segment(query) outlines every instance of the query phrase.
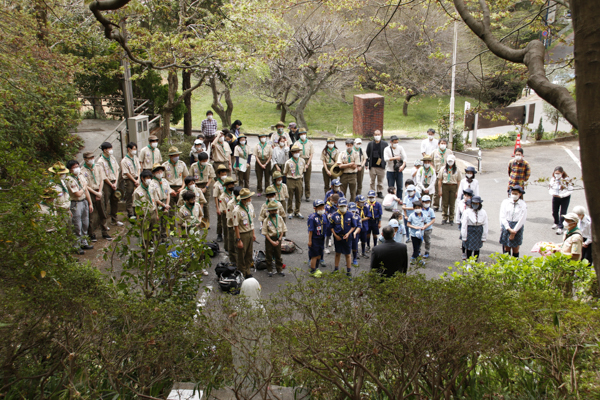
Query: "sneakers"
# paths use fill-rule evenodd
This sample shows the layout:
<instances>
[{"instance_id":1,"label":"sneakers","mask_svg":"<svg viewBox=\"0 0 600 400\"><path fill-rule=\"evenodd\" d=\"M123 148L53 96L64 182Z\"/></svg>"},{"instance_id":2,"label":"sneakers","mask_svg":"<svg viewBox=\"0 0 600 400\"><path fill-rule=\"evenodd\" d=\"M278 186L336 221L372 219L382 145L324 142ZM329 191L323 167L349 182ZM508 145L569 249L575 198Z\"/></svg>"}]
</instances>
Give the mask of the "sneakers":
<instances>
[{"instance_id":1,"label":"sneakers","mask_svg":"<svg viewBox=\"0 0 600 400\"><path fill-rule=\"evenodd\" d=\"M128 219L131 221L135 221L137 219L135 215L131 215L127 217L129 218Z\"/></svg>"},{"instance_id":2,"label":"sneakers","mask_svg":"<svg viewBox=\"0 0 600 400\"><path fill-rule=\"evenodd\" d=\"M454 224L454 221L450 221L449 224L451 226L455 225Z\"/></svg>"},{"instance_id":3,"label":"sneakers","mask_svg":"<svg viewBox=\"0 0 600 400\"><path fill-rule=\"evenodd\" d=\"M442 220L442 225L445 225L449 222L447 220Z\"/></svg>"},{"instance_id":4,"label":"sneakers","mask_svg":"<svg viewBox=\"0 0 600 400\"><path fill-rule=\"evenodd\" d=\"M85 254L84 250L80 249L77 249L77 254L79 255L83 255Z\"/></svg>"},{"instance_id":5,"label":"sneakers","mask_svg":"<svg viewBox=\"0 0 600 400\"><path fill-rule=\"evenodd\" d=\"M553 228L553 230L558 228L558 225L557 224L553 224L551 227L552 230Z\"/></svg>"},{"instance_id":6,"label":"sneakers","mask_svg":"<svg viewBox=\"0 0 600 400\"><path fill-rule=\"evenodd\" d=\"M103 239L110 241L114 240L113 239L110 235L106 234L104 234L102 235Z\"/></svg>"},{"instance_id":7,"label":"sneakers","mask_svg":"<svg viewBox=\"0 0 600 400\"><path fill-rule=\"evenodd\" d=\"M381 199L385 198L384 197L382 192L377 192L377 197Z\"/></svg>"},{"instance_id":8,"label":"sneakers","mask_svg":"<svg viewBox=\"0 0 600 400\"><path fill-rule=\"evenodd\" d=\"M218 234L217 237L217 242L222 242L223 240L223 238L221 234Z\"/></svg>"},{"instance_id":9,"label":"sneakers","mask_svg":"<svg viewBox=\"0 0 600 400\"><path fill-rule=\"evenodd\" d=\"M434 207L434 212L439 212L439 207Z\"/></svg>"},{"instance_id":10,"label":"sneakers","mask_svg":"<svg viewBox=\"0 0 600 400\"><path fill-rule=\"evenodd\" d=\"M261 191L260 193L259 191L256 195L257 197L261 197L262 195Z\"/></svg>"},{"instance_id":11,"label":"sneakers","mask_svg":"<svg viewBox=\"0 0 600 400\"><path fill-rule=\"evenodd\" d=\"M304 218L300 213L296 213L294 216L300 219L304 219Z\"/></svg>"},{"instance_id":12,"label":"sneakers","mask_svg":"<svg viewBox=\"0 0 600 400\"><path fill-rule=\"evenodd\" d=\"M91 235L90 237L90 241L93 242L97 242L97 238L96 235Z\"/></svg>"},{"instance_id":13,"label":"sneakers","mask_svg":"<svg viewBox=\"0 0 600 400\"><path fill-rule=\"evenodd\" d=\"M306 197L305 202L310 202L310 200L311 199L307 198Z\"/></svg>"},{"instance_id":14,"label":"sneakers","mask_svg":"<svg viewBox=\"0 0 600 400\"><path fill-rule=\"evenodd\" d=\"M558 235L562 235L563 231L561 228L559 228L556 230L556 234Z\"/></svg>"},{"instance_id":15,"label":"sneakers","mask_svg":"<svg viewBox=\"0 0 600 400\"><path fill-rule=\"evenodd\" d=\"M293 218L293 214L289 214L288 216L288 220L289 218L290 220Z\"/></svg>"},{"instance_id":16,"label":"sneakers","mask_svg":"<svg viewBox=\"0 0 600 400\"><path fill-rule=\"evenodd\" d=\"M90 250L94 249L94 246L87 244L80 247L82 248L80 249L85 250Z\"/></svg>"},{"instance_id":17,"label":"sneakers","mask_svg":"<svg viewBox=\"0 0 600 400\"><path fill-rule=\"evenodd\" d=\"M370 253L371 251L371 250L370 246L367 246L365 252L366 253Z\"/></svg>"},{"instance_id":18,"label":"sneakers","mask_svg":"<svg viewBox=\"0 0 600 400\"><path fill-rule=\"evenodd\" d=\"M112 220L111 223L113 225L119 226L123 226L124 224L121 222L117 220Z\"/></svg>"},{"instance_id":19,"label":"sneakers","mask_svg":"<svg viewBox=\"0 0 600 400\"><path fill-rule=\"evenodd\" d=\"M207 276L210 274L205 270L207 269L202 269L201 271L202 275Z\"/></svg>"},{"instance_id":20,"label":"sneakers","mask_svg":"<svg viewBox=\"0 0 600 400\"><path fill-rule=\"evenodd\" d=\"M322 272L318 269L315 269L309 273L310 276L316 278L320 278L322 276Z\"/></svg>"},{"instance_id":21,"label":"sneakers","mask_svg":"<svg viewBox=\"0 0 600 400\"><path fill-rule=\"evenodd\" d=\"M285 277L285 273L283 272L279 272L276 274L282 277Z\"/></svg>"},{"instance_id":22,"label":"sneakers","mask_svg":"<svg viewBox=\"0 0 600 400\"><path fill-rule=\"evenodd\" d=\"M102 230L105 231L109 231L110 229L111 228L107 225L103 225L105 226L102 226Z\"/></svg>"},{"instance_id":23,"label":"sneakers","mask_svg":"<svg viewBox=\"0 0 600 400\"><path fill-rule=\"evenodd\" d=\"M268 277L273 277L273 273L272 272L268 272Z\"/></svg>"},{"instance_id":24,"label":"sneakers","mask_svg":"<svg viewBox=\"0 0 600 400\"><path fill-rule=\"evenodd\" d=\"M467 260L467 256L466 253L462 253L462 259L463 261Z\"/></svg>"},{"instance_id":25,"label":"sneakers","mask_svg":"<svg viewBox=\"0 0 600 400\"><path fill-rule=\"evenodd\" d=\"M358 260L356 257L354 260L353 258L352 265L352 266L357 267L358 267L359 263L358 265Z\"/></svg>"},{"instance_id":26,"label":"sneakers","mask_svg":"<svg viewBox=\"0 0 600 400\"><path fill-rule=\"evenodd\" d=\"M411 242L411 240L410 236L408 237L407 238L405 242L407 244Z\"/></svg>"},{"instance_id":27,"label":"sneakers","mask_svg":"<svg viewBox=\"0 0 600 400\"><path fill-rule=\"evenodd\" d=\"M416 263L416 258L411 257L410 260L410 264L413 265Z\"/></svg>"},{"instance_id":28,"label":"sneakers","mask_svg":"<svg viewBox=\"0 0 600 400\"><path fill-rule=\"evenodd\" d=\"M326 254L330 254L331 251L327 248L325 248L324 253Z\"/></svg>"},{"instance_id":29,"label":"sneakers","mask_svg":"<svg viewBox=\"0 0 600 400\"><path fill-rule=\"evenodd\" d=\"M424 254L423 257L423 258L428 259L429 257L429 253L428 252Z\"/></svg>"},{"instance_id":30,"label":"sneakers","mask_svg":"<svg viewBox=\"0 0 600 400\"><path fill-rule=\"evenodd\" d=\"M362 253L361 256L366 259L370 258L370 256L366 255L368 254Z\"/></svg>"}]
</instances>

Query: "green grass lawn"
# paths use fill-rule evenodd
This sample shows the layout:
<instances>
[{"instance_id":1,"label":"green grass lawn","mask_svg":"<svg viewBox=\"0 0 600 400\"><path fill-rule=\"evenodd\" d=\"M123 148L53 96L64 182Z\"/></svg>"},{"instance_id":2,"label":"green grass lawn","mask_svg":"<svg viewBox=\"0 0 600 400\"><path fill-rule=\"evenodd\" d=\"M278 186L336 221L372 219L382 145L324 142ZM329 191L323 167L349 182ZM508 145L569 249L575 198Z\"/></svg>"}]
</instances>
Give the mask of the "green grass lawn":
<instances>
[{"instance_id":1,"label":"green grass lawn","mask_svg":"<svg viewBox=\"0 0 600 400\"><path fill-rule=\"evenodd\" d=\"M384 117L384 134L393 132L398 134L413 135L424 135L427 129L431 127L437 129L437 115L438 103L440 98L445 104L449 103L449 96L435 97L419 96L411 101L407 118L402 115L402 100L394 100L390 97L386 98ZM352 135L353 118L352 113L353 107L352 100L354 94L367 92L349 91L345 95L349 103L344 102L340 96L324 93L320 93L312 99L307 108L305 114L308 125L309 132L333 134L339 136ZM273 104L264 102L250 94L245 94L241 91L233 91L232 95L234 104L232 120L240 119L243 124L243 131L254 133L270 130L270 126L275 124L279 120L280 114ZM203 119L212 102L212 95L209 88L204 87L194 92L192 103L192 117L194 129L199 129ZM456 97L456 113L459 117L464 111L464 104L465 100L475 104L476 100L464 97ZM288 114L287 123L296 120Z\"/></svg>"}]
</instances>

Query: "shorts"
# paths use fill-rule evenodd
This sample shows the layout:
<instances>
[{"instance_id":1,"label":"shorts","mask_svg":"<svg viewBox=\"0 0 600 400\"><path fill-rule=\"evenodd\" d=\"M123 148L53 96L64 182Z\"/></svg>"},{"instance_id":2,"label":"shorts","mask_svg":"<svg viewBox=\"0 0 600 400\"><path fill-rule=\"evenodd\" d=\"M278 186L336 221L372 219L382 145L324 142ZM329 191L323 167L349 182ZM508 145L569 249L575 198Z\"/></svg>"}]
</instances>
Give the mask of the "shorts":
<instances>
[{"instance_id":1,"label":"shorts","mask_svg":"<svg viewBox=\"0 0 600 400\"><path fill-rule=\"evenodd\" d=\"M377 235L379 235L380 231L379 230L379 221L370 219L369 221L368 219L368 232Z\"/></svg>"},{"instance_id":2,"label":"shorts","mask_svg":"<svg viewBox=\"0 0 600 400\"><path fill-rule=\"evenodd\" d=\"M338 254L342 254L347 255L351 254L351 245L350 241L346 240L344 240L338 241L334 239L334 243L335 253Z\"/></svg>"},{"instance_id":3,"label":"shorts","mask_svg":"<svg viewBox=\"0 0 600 400\"><path fill-rule=\"evenodd\" d=\"M321 238L313 238L312 243L313 241L312 246L309 247L309 259L311 259L317 257L322 257L324 253L324 246L325 238L323 237Z\"/></svg>"}]
</instances>

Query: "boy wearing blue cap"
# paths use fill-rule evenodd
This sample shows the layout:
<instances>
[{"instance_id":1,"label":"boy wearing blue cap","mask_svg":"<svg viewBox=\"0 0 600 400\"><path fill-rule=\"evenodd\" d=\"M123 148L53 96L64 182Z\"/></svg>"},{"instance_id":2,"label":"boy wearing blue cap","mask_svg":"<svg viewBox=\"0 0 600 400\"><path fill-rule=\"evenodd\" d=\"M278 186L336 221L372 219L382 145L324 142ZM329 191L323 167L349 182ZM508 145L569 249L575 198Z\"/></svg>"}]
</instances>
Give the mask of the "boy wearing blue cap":
<instances>
[{"instance_id":1,"label":"boy wearing blue cap","mask_svg":"<svg viewBox=\"0 0 600 400\"><path fill-rule=\"evenodd\" d=\"M331 188L325 195L325 197L324 201L327 202L330 196L334 195L332 194L337 194L339 198L341 198L345 197L343 192L342 194L340 189L341 185L341 181L337 178L331 181Z\"/></svg>"},{"instance_id":2,"label":"boy wearing blue cap","mask_svg":"<svg viewBox=\"0 0 600 400\"><path fill-rule=\"evenodd\" d=\"M324 249L325 254L330 254L330 250L326 247L331 247L332 245L331 239L332 239L331 227L329 224L329 219L331 215L337 211L337 207L339 199L338 193L334 193L336 194L331 195L327 201L325 207L326 240L325 247L326 245L325 251Z\"/></svg>"},{"instance_id":3,"label":"boy wearing blue cap","mask_svg":"<svg viewBox=\"0 0 600 400\"><path fill-rule=\"evenodd\" d=\"M347 275L351 277L351 247L352 233L356 228L352 213L348 212L348 202L344 197L338 201L338 210L331 215L329 219L332 234L334 238L335 254L335 265L334 272L338 271L342 253L346 259Z\"/></svg>"},{"instance_id":4,"label":"boy wearing blue cap","mask_svg":"<svg viewBox=\"0 0 600 400\"><path fill-rule=\"evenodd\" d=\"M432 228L435 221L435 213L431 207L431 198L429 195L425 195L421 198L423 214L425 216L426 220L423 233L423 240L425 245L423 257L425 259L429 258L429 253L431 244L431 240Z\"/></svg>"},{"instance_id":5,"label":"boy wearing blue cap","mask_svg":"<svg viewBox=\"0 0 600 400\"><path fill-rule=\"evenodd\" d=\"M365 207L369 210L369 215L367 237L367 245L370 250L371 235L373 238L373 247L377 246L377 236L379 235L379 231L381 227L381 219L383 210L381 205L376 199L376 193L373 189L368 192L368 201Z\"/></svg>"},{"instance_id":6,"label":"boy wearing blue cap","mask_svg":"<svg viewBox=\"0 0 600 400\"><path fill-rule=\"evenodd\" d=\"M313 202L313 207L315 212L309 215L307 223L309 236L308 241L310 265L310 274L314 277L321 277L321 271L317 269L317 265L323 257L325 241L325 231L328 224L325 214L325 204L322 200L318 199Z\"/></svg>"},{"instance_id":7,"label":"boy wearing blue cap","mask_svg":"<svg viewBox=\"0 0 600 400\"><path fill-rule=\"evenodd\" d=\"M359 236L361 244L361 254L363 258L371 258L366 254L367 236L369 215L369 209L365 207L366 200L365 196L361 195L356 195L356 203L358 215L360 216L360 224L357 226L360 227L360 236Z\"/></svg>"},{"instance_id":8,"label":"boy wearing blue cap","mask_svg":"<svg viewBox=\"0 0 600 400\"><path fill-rule=\"evenodd\" d=\"M420 255L420 250L423 239L423 233L425 228L426 222L426 218L423 214L422 209L422 205L419 200L415 200L412 205L413 209L412 214L408 217L407 222L407 226L409 229L410 235L410 239L413 245L413 252L410 261L411 264L414 264L416 260Z\"/></svg>"},{"instance_id":9,"label":"boy wearing blue cap","mask_svg":"<svg viewBox=\"0 0 600 400\"><path fill-rule=\"evenodd\" d=\"M352 250L352 265L358 268L358 244L360 236L362 232L362 223L356 203L352 202L348 204L348 210L352 213L355 226L356 227L352 234L352 244L351 248Z\"/></svg>"},{"instance_id":10,"label":"boy wearing blue cap","mask_svg":"<svg viewBox=\"0 0 600 400\"><path fill-rule=\"evenodd\" d=\"M404 219L405 229L409 237L407 239L406 243L409 243L411 239L410 238L407 222L408 219L413 212L413 202L420 200L420 196L416 189L412 180L408 180L405 182L406 188L406 193L403 200L403 205L402 207L404 215Z\"/></svg>"}]
</instances>

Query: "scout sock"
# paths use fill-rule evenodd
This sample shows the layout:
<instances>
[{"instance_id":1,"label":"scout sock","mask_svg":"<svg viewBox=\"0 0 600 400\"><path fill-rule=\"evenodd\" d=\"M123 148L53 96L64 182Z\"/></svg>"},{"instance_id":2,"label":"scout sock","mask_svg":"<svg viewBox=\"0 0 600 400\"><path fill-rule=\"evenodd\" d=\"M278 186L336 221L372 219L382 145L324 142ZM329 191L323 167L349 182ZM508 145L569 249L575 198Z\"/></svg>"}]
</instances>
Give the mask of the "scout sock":
<instances>
[{"instance_id":1,"label":"scout sock","mask_svg":"<svg viewBox=\"0 0 600 400\"><path fill-rule=\"evenodd\" d=\"M365 254L365 248L366 244L365 242L361 240L361 246L362 254Z\"/></svg>"},{"instance_id":2,"label":"scout sock","mask_svg":"<svg viewBox=\"0 0 600 400\"><path fill-rule=\"evenodd\" d=\"M519 258L519 254L518 252L514 252L514 250L512 256L516 258Z\"/></svg>"}]
</instances>

